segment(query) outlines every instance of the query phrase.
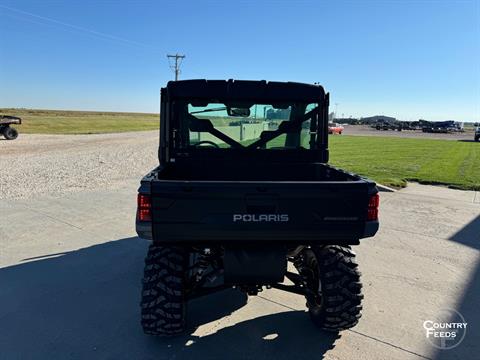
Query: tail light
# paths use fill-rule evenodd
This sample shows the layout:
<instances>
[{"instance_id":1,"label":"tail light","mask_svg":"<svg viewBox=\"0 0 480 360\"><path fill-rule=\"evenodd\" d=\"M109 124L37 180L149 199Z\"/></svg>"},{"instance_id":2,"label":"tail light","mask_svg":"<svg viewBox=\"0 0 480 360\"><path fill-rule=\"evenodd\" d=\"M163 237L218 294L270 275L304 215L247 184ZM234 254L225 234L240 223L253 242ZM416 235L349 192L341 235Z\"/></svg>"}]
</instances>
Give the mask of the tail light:
<instances>
[{"instance_id":1,"label":"tail light","mask_svg":"<svg viewBox=\"0 0 480 360\"><path fill-rule=\"evenodd\" d=\"M373 221L378 220L379 197L378 193L373 195L372 195L369 200L367 212L367 220L369 221Z\"/></svg>"},{"instance_id":2,"label":"tail light","mask_svg":"<svg viewBox=\"0 0 480 360\"><path fill-rule=\"evenodd\" d=\"M143 221L147 222L152 220L151 211L151 199L150 195L142 194L138 194L137 199L137 220L139 221Z\"/></svg>"}]
</instances>

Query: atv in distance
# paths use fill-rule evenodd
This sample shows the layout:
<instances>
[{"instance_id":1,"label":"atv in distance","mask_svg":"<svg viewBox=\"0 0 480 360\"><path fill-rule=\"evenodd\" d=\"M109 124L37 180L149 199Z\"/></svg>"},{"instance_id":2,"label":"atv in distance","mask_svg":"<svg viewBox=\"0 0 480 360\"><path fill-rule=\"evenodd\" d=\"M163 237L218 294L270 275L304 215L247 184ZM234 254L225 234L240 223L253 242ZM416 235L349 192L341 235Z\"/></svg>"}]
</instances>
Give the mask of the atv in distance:
<instances>
[{"instance_id":1,"label":"atv in distance","mask_svg":"<svg viewBox=\"0 0 480 360\"><path fill-rule=\"evenodd\" d=\"M275 288L304 296L311 319L321 328L333 331L348 329L356 325L361 315L362 301L360 274L351 246L360 244L359 239L374 236L378 229L378 191L374 182L328 165L328 113L329 97L321 86L288 82L187 80L171 82L161 90L161 107L159 165L141 180L138 196L136 230L139 237L151 241L145 264L141 305L141 323L145 333L155 335L173 335L181 333L186 327L186 307L189 300L233 287L250 295L256 295L265 288Z\"/></svg>"},{"instance_id":2,"label":"atv in distance","mask_svg":"<svg viewBox=\"0 0 480 360\"><path fill-rule=\"evenodd\" d=\"M13 127L9 125L16 124L21 124L21 118L13 116L5 115L0 115L0 135L2 135L8 140L13 140L17 138L18 136L18 131Z\"/></svg>"}]
</instances>

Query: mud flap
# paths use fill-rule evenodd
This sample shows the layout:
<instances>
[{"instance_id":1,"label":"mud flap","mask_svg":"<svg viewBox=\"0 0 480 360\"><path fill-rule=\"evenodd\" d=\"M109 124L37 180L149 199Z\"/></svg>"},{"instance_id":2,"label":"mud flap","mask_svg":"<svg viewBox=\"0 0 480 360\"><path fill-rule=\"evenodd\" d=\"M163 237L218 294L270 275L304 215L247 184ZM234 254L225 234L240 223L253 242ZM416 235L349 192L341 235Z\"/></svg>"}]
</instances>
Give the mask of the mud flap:
<instances>
[{"instance_id":1,"label":"mud flap","mask_svg":"<svg viewBox=\"0 0 480 360\"><path fill-rule=\"evenodd\" d=\"M235 285L266 285L283 281L287 268L287 259L286 248L282 246L243 246L241 247L226 247L224 258L225 283Z\"/></svg>"}]
</instances>

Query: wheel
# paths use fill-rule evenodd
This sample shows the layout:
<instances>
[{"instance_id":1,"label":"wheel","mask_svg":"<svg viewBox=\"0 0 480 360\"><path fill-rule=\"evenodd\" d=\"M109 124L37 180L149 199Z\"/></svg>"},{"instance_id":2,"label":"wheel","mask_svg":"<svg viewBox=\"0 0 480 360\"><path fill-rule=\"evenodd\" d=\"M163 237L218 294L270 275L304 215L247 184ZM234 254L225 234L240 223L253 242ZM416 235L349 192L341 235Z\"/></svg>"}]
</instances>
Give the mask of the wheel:
<instances>
[{"instance_id":1,"label":"wheel","mask_svg":"<svg viewBox=\"0 0 480 360\"><path fill-rule=\"evenodd\" d=\"M185 276L188 263L188 253L181 248L171 247L164 247L152 244L149 248L145 263L141 303L141 323L143 330L146 334L169 336L178 334L184 331L185 325L186 302L185 299Z\"/></svg>"},{"instance_id":2,"label":"wheel","mask_svg":"<svg viewBox=\"0 0 480 360\"><path fill-rule=\"evenodd\" d=\"M480 141L480 136L476 136L474 140L477 142Z\"/></svg>"},{"instance_id":3,"label":"wheel","mask_svg":"<svg viewBox=\"0 0 480 360\"><path fill-rule=\"evenodd\" d=\"M9 126L5 128L4 127L3 133L4 137L8 140L13 140L17 138L18 136L18 131L14 128Z\"/></svg>"},{"instance_id":4,"label":"wheel","mask_svg":"<svg viewBox=\"0 0 480 360\"><path fill-rule=\"evenodd\" d=\"M358 265L355 261L355 253L348 247L329 245L328 246L314 247L306 252L305 261L307 268L311 271L313 281L307 285L314 295L307 298L307 305L311 319L316 325L325 330L334 331L346 330L356 325L361 316L363 294L361 293L362 286L358 269Z\"/></svg>"}]
</instances>

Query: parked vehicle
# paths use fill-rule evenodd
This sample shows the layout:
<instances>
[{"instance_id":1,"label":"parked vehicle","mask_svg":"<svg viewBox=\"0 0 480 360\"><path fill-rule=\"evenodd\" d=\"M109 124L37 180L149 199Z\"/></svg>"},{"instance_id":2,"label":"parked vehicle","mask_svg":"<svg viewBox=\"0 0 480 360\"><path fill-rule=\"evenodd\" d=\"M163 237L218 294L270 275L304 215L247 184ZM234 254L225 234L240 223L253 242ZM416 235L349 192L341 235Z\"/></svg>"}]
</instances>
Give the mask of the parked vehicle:
<instances>
[{"instance_id":1,"label":"parked vehicle","mask_svg":"<svg viewBox=\"0 0 480 360\"><path fill-rule=\"evenodd\" d=\"M345 127L340 124L336 123L330 123L328 127L328 133L331 134L337 134L341 135Z\"/></svg>"},{"instance_id":2,"label":"parked vehicle","mask_svg":"<svg viewBox=\"0 0 480 360\"><path fill-rule=\"evenodd\" d=\"M462 122L454 122L454 127L453 131L458 132L465 132L464 125L464 123Z\"/></svg>"},{"instance_id":3,"label":"parked vehicle","mask_svg":"<svg viewBox=\"0 0 480 360\"><path fill-rule=\"evenodd\" d=\"M477 126L475 128L474 139L476 142L480 141L480 124L476 124Z\"/></svg>"},{"instance_id":4,"label":"parked vehicle","mask_svg":"<svg viewBox=\"0 0 480 360\"><path fill-rule=\"evenodd\" d=\"M0 115L0 135L2 135L8 140L13 140L17 138L18 136L18 132L15 128L10 125L15 124L16 124L20 125L22 121L21 122L21 118L13 116L5 115Z\"/></svg>"},{"instance_id":5,"label":"parked vehicle","mask_svg":"<svg viewBox=\"0 0 480 360\"><path fill-rule=\"evenodd\" d=\"M461 130L460 129L458 125L455 121L443 121L441 122L426 122L423 124L422 131L428 133L448 133L455 132L460 130L460 131L463 131L463 129Z\"/></svg>"},{"instance_id":6,"label":"parked vehicle","mask_svg":"<svg viewBox=\"0 0 480 360\"><path fill-rule=\"evenodd\" d=\"M373 181L328 165L328 113L329 97L321 86L288 82L187 80L170 82L161 91L159 166L144 177L139 188L136 224L138 237L152 241L145 262L141 307L141 323L145 333L156 335L173 335L181 333L185 327L186 302L194 298L232 287L251 295L256 295L265 287L272 287L305 296L311 320L325 330L338 331L354 327L361 316L362 288L358 266L350 246L359 244L360 239L374 236L379 226L378 215L379 197ZM227 118L248 119L255 106L259 108L267 106L286 110L287 120L279 121L276 129L263 130L256 139L242 143L230 133L218 130ZM198 140L198 132L211 135L216 141ZM286 267L291 262L295 272ZM293 284L284 284L285 279Z\"/></svg>"},{"instance_id":7,"label":"parked vehicle","mask_svg":"<svg viewBox=\"0 0 480 360\"><path fill-rule=\"evenodd\" d=\"M402 131L402 127L399 121L389 121L381 119L374 124L370 127L377 129L375 130L391 130Z\"/></svg>"},{"instance_id":8,"label":"parked vehicle","mask_svg":"<svg viewBox=\"0 0 480 360\"><path fill-rule=\"evenodd\" d=\"M401 130L406 130L413 131L420 130L422 129L420 124L419 121L401 121L400 124Z\"/></svg>"}]
</instances>

